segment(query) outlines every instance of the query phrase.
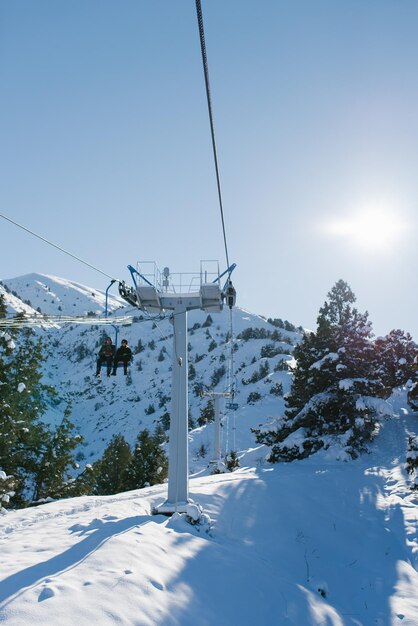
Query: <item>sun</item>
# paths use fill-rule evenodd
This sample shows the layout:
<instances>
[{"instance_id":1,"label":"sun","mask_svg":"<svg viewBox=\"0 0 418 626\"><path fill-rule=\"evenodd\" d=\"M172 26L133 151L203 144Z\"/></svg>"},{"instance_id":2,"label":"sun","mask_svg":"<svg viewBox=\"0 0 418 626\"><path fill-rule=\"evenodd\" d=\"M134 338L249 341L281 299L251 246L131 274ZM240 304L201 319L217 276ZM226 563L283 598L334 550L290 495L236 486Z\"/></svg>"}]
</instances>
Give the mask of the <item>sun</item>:
<instances>
[{"instance_id":1,"label":"sun","mask_svg":"<svg viewBox=\"0 0 418 626\"><path fill-rule=\"evenodd\" d=\"M372 208L367 208L351 215L345 218L329 223L326 229L333 236L345 240L356 247L369 252L386 252L394 246L402 236L406 229L405 224L399 214L382 209Z\"/></svg>"}]
</instances>

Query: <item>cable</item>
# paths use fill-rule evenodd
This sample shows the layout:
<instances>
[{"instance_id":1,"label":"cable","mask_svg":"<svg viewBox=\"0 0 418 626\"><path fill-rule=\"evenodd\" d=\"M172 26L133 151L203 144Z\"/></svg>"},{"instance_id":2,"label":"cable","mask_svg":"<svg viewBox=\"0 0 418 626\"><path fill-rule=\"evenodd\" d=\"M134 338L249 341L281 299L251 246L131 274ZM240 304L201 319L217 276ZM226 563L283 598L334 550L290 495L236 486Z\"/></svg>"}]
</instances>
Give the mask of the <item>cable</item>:
<instances>
[{"instance_id":1,"label":"cable","mask_svg":"<svg viewBox=\"0 0 418 626\"><path fill-rule=\"evenodd\" d=\"M218 193L222 225L224 243L227 267L230 267L226 234L224 216L223 205L220 181L216 144L215 139L213 116L210 91L209 76L207 60L203 21L202 9L200 0L196 0L196 8L200 39L201 50L204 74L208 109L210 123L212 143L215 167Z\"/></svg>"},{"instance_id":2,"label":"cable","mask_svg":"<svg viewBox=\"0 0 418 626\"><path fill-rule=\"evenodd\" d=\"M103 318L97 318L93 316L55 316L34 315L30 316L9 318L0 318L0 328L12 327L15 328L31 326L36 326L43 327L52 324L56 325L65 324L103 325L114 324L129 325L133 323L133 317L127 317Z\"/></svg>"},{"instance_id":3,"label":"cable","mask_svg":"<svg viewBox=\"0 0 418 626\"><path fill-rule=\"evenodd\" d=\"M0 217L6 220L22 229L38 238L44 242L73 258L94 270L111 279L118 282L123 282L111 276L94 266L59 246L50 241L45 238L13 220L5 215L0 213Z\"/></svg>"}]
</instances>

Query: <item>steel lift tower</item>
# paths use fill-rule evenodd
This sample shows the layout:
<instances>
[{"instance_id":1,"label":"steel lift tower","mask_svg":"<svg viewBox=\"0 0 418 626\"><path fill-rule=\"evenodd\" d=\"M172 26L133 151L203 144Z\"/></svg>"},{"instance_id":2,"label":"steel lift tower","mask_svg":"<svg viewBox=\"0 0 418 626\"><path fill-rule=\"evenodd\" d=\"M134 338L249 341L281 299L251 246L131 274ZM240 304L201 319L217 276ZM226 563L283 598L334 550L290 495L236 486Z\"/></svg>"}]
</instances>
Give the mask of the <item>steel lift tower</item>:
<instances>
[{"instance_id":1,"label":"steel lift tower","mask_svg":"<svg viewBox=\"0 0 418 626\"><path fill-rule=\"evenodd\" d=\"M168 498L155 512L170 515L176 512L187 512L188 505L193 503L189 498L188 477L188 353L187 312L197 309L209 312L220 312L225 302L230 308L235 305L236 294L230 278L235 263L220 275L217 261L201 261L200 274L179 274L171 275L168 268L164 268L162 275L155 267L151 274L146 274L128 265L135 287L127 287L125 283L120 283L119 288L120 295L131 304L150 314L162 313L171 310L170 318L173 324L172 387L169 444ZM216 271L207 271L207 264L216 264ZM221 287L221 279L227 274L226 284ZM137 265L142 270L143 262Z\"/></svg>"}]
</instances>

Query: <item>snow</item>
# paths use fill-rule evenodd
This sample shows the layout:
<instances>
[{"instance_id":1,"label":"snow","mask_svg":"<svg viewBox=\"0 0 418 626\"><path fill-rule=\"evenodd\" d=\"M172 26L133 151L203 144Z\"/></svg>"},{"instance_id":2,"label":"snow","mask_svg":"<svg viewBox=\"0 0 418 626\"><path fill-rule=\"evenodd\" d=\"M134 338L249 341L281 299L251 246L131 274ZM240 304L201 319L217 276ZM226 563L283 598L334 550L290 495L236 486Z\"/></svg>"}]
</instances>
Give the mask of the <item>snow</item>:
<instances>
[{"instance_id":1,"label":"snow","mask_svg":"<svg viewBox=\"0 0 418 626\"><path fill-rule=\"evenodd\" d=\"M289 362L289 354L260 360L260 351L269 339L239 340L236 336L249 326L274 330L263 318L235 308L233 312L238 411L222 414L222 452L236 448L242 467L233 473L210 475L213 457L214 424L197 428L189 433L190 502L185 513L176 513L170 518L151 512L168 497L166 484L110 496L85 497L51 502L0 516L0 622L8 626L34 625L87 626L91 624L133 626L370 626L418 626L418 495L409 489L414 480L405 471L408 437L417 434L418 423L405 402L405 390L398 390L389 401L366 398L365 408L373 403L384 417L370 452L352 461L335 439L313 457L301 461L271 465L265 461L268 449L256 444L251 428L277 422L284 413L284 398L268 393L271 386L280 382L286 395L290 387L291 373L274 369L283 360ZM93 376L99 330L79 327L35 331L45 339L49 357L44 367L44 377L73 407L71 419L86 440L81 449L85 468L101 454L114 433L122 432L132 445L140 429L153 428L169 405L160 407L156 398L170 395L171 326L163 319L155 330L150 323L135 323L123 332L133 347L140 337L146 349L135 357L130 384L120 376L95 382ZM50 297L68 303L70 314L93 309L98 291L51 277L31 276L5 282L36 307ZM208 354L204 327L189 334L191 363L195 364L198 380L206 384L226 349L229 311L216 315L209 330L218 347ZM253 384L243 385L266 359L271 367L268 377ZM193 395L191 380L189 399L194 420L207 400ZM60 422L66 402L49 407L47 417L52 423ZM205 322L205 312L190 313L188 327ZM245 401L252 390L261 393L261 400L252 406ZM301 432L291 434L286 444L299 445ZM79 358L73 348L82 344L88 351ZM300 334L280 330L295 343ZM167 359L157 361L161 347L167 348ZM153 401L156 411L148 415L145 410ZM203 444L208 451L204 458L198 452ZM48 303L55 315L58 301ZM154 352L148 345L153 338L157 344ZM219 390L225 387L225 378L219 382ZM338 354L325 357L337 362Z\"/></svg>"},{"instance_id":2,"label":"snow","mask_svg":"<svg viewBox=\"0 0 418 626\"><path fill-rule=\"evenodd\" d=\"M0 520L0 546L2 557L0 596L0 621L8 626L57 624L72 625L205 626L215 624L220 626L266 624L304 626L334 625L418 625L418 529L417 525L418 499L408 488L407 477L398 461L406 452L407 433L416 417L406 416L385 422L370 454L345 464L328 459L324 453L303 461L271 466L247 467L232 473L194 478L190 482L191 497L206 513L205 523L191 524L186 514L175 514L170 518L150 513L166 496L166 485L105 497L80 497L9 513ZM191 517L197 517L198 507L190 504Z\"/></svg>"},{"instance_id":3,"label":"snow","mask_svg":"<svg viewBox=\"0 0 418 626\"><path fill-rule=\"evenodd\" d=\"M354 382L352 379L344 379L339 381L338 385L341 390L345 390L346 391L350 390L353 386Z\"/></svg>"},{"instance_id":4,"label":"snow","mask_svg":"<svg viewBox=\"0 0 418 626\"><path fill-rule=\"evenodd\" d=\"M7 303L10 311L24 312L32 315L36 313L35 309L40 308L43 314L52 315L85 315L90 311L101 315L105 309L105 294L103 290L99 290L67 279L51 275L31 273L20 277L9 279L2 279L2 283L11 291L16 293L18 297L11 293L7 293ZM110 313L126 304L118 295L114 295L115 287L108 295L108 308ZM31 306L22 302L22 300L30 301Z\"/></svg>"},{"instance_id":5,"label":"snow","mask_svg":"<svg viewBox=\"0 0 418 626\"><path fill-rule=\"evenodd\" d=\"M321 359L317 361L310 366L310 369L315 369L320 370L325 362L334 362L338 360L339 358L339 354L337 353L329 353L326 355Z\"/></svg>"},{"instance_id":6,"label":"snow","mask_svg":"<svg viewBox=\"0 0 418 626\"><path fill-rule=\"evenodd\" d=\"M294 447L298 447L301 453L304 449L303 444L306 439L306 430L303 428L299 428L288 436L282 443L282 447L290 449Z\"/></svg>"}]
</instances>

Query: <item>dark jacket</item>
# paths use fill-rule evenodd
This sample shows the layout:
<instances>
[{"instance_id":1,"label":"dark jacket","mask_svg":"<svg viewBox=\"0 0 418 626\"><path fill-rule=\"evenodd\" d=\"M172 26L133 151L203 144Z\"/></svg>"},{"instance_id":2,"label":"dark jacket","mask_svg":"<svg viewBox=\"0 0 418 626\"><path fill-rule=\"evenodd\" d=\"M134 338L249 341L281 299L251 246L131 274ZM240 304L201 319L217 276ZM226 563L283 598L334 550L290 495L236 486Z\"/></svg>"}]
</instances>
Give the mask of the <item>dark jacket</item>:
<instances>
[{"instance_id":1,"label":"dark jacket","mask_svg":"<svg viewBox=\"0 0 418 626\"><path fill-rule=\"evenodd\" d=\"M99 352L99 358L106 359L113 359L113 358L115 354L115 346L112 344L105 343L101 348Z\"/></svg>"},{"instance_id":2,"label":"dark jacket","mask_svg":"<svg viewBox=\"0 0 418 626\"><path fill-rule=\"evenodd\" d=\"M115 362L121 362L119 361L129 362L132 358L132 353L131 349L127 346L120 346L116 352Z\"/></svg>"}]
</instances>

